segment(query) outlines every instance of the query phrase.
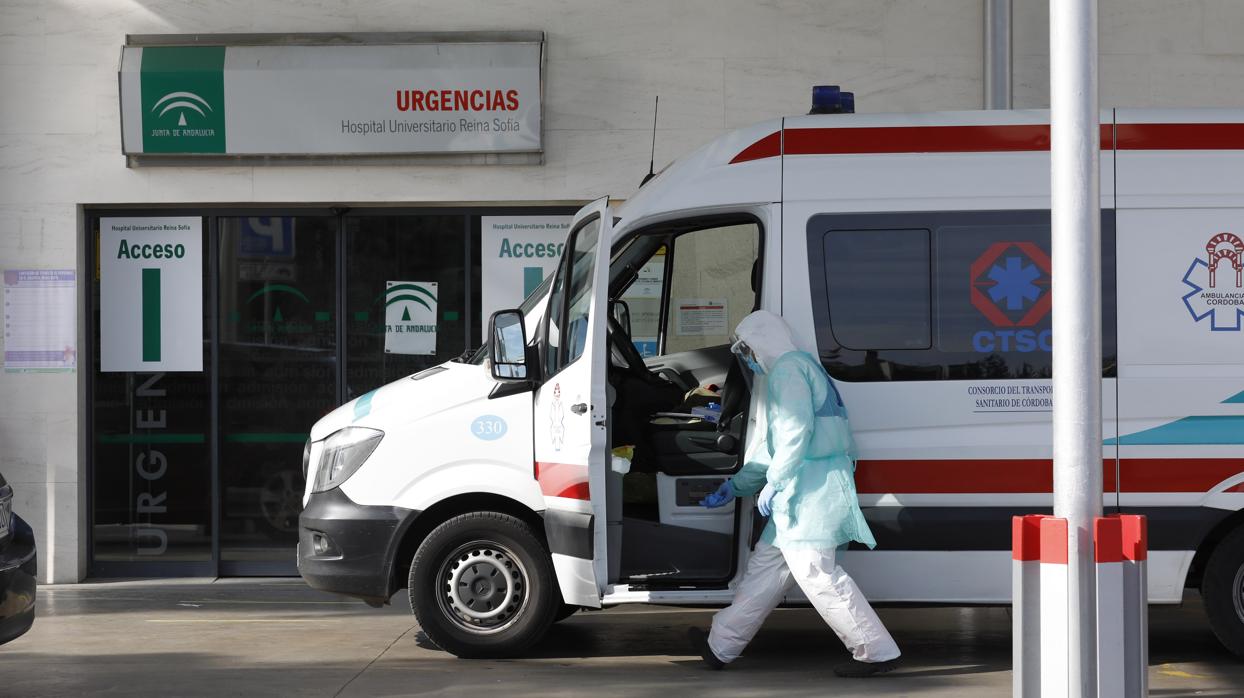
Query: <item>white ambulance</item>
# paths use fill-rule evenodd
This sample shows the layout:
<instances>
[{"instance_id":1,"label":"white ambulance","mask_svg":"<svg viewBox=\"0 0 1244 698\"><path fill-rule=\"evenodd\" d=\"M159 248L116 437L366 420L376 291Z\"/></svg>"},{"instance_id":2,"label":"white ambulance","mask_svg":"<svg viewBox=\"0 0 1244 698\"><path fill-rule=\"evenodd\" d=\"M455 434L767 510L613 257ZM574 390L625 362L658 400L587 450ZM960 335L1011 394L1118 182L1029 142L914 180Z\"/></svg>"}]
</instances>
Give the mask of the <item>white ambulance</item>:
<instances>
[{"instance_id":1,"label":"white ambulance","mask_svg":"<svg viewBox=\"0 0 1244 698\"><path fill-rule=\"evenodd\" d=\"M468 359L432 368L363 395L320 420L311 431L299 552L300 573L314 587L383 603L404 587L423 630L441 647L460 656L517 655L574 610L624 603L726 604L750 551L757 525L750 498L710 511L697 502L740 467L757 422L749 379L728 353L728 334L754 307L779 312L839 384L859 446L857 491L879 546L843 552L841 561L874 603L1008 604L1011 596L1010 517L1052 507L1049 126L1046 111L994 111L920 114L832 114L772 120L725 135L669 167L614 210L604 198L576 214L559 270L522 308L492 316L490 345ZM1113 110L1102 113L1104 510L1147 514L1149 521L1149 594L1152 603L1179 604L1186 588L1200 588L1212 626L1227 648L1244 655L1244 110Z\"/></svg>"}]
</instances>

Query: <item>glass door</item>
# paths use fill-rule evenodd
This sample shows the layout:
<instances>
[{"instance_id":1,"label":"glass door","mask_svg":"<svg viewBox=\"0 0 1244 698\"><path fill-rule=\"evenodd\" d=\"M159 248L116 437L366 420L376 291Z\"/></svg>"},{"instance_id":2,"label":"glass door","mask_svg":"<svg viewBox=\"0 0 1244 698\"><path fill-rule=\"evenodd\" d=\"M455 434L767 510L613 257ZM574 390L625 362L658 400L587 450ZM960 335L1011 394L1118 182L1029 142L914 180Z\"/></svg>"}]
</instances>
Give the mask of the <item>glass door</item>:
<instances>
[{"instance_id":1,"label":"glass door","mask_svg":"<svg viewBox=\"0 0 1244 698\"><path fill-rule=\"evenodd\" d=\"M159 300L173 313L179 309L175 299L163 289L156 274L156 299L144 294L139 305L114 302L101 312L101 278L97 264L103 255L118 256L117 240L104 240L110 248L101 250L100 217L91 217L88 230L93 272L89 277L90 308L87 323L92 342L88 388L91 438L87 449L93 475L90 538L93 549L92 574L125 576L141 569L143 574L172 575L204 575L213 573L212 474L209 445L211 430L211 385L208 372L162 370L128 371L104 370L101 361L101 327L106 323L124 327L127 314L140 315L151 308L160 317ZM169 232L168 241L194 247L190 252L202 260L199 273L208 276L208 236ZM210 337L210 307L205 303L202 310L203 338ZM188 351L202 351L202 366L211 363L210 347L206 341ZM49 439L63 439L62 425L49 422ZM109 217L126 218L131 214L117 211Z\"/></svg>"},{"instance_id":2,"label":"glass door","mask_svg":"<svg viewBox=\"0 0 1244 698\"><path fill-rule=\"evenodd\" d=\"M298 215L257 217L222 217L218 219L219 387L219 574L296 574L295 552L304 483L301 459L310 426L337 405L337 216Z\"/></svg>"}]
</instances>

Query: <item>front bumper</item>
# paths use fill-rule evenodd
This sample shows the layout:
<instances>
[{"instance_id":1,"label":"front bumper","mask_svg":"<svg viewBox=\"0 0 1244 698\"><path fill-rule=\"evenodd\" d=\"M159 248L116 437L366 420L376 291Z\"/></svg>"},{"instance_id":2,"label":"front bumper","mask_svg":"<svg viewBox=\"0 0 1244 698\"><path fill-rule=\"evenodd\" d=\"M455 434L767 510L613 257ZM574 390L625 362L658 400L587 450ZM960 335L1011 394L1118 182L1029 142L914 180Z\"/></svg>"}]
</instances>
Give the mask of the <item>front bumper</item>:
<instances>
[{"instance_id":1,"label":"front bumper","mask_svg":"<svg viewBox=\"0 0 1244 698\"><path fill-rule=\"evenodd\" d=\"M311 495L299 519L298 567L301 575L312 588L361 598L370 602L387 602L393 590L390 583L393 564L402 536L419 512L399 507L361 505L352 501L338 487L328 491Z\"/></svg>"},{"instance_id":2,"label":"front bumper","mask_svg":"<svg viewBox=\"0 0 1244 698\"><path fill-rule=\"evenodd\" d=\"M33 529L15 513L12 517L12 534L6 545L0 549L0 645L23 635L31 626L35 618L37 555Z\"/></svg>"}]
</instances>

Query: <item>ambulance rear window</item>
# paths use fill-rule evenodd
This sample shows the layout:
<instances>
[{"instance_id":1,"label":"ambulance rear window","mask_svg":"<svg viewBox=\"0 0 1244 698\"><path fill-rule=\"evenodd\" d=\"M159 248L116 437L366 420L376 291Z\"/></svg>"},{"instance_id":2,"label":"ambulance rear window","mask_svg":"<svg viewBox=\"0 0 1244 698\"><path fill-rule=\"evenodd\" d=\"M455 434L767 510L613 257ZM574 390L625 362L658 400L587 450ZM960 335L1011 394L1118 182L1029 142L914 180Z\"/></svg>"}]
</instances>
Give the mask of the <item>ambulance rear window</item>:
<instances>
[{"instance_id":1,"label":"ambulance rear window","mask_svg":"<svg viewBox=\"0 0 1244 698\"><path fill-rule=\"evenodd\" d=\"M834 230L824 234L823 245L831 326L834 336L843 347L857 350L880 349L928 349L931 345L931 303L930 232L926 229L902 230Z\"/></svg>"},{"instance_id":2,"label":"ambulance rear window","mask_svg":"<svg viewBox=\"0 0 1244 698\"><path fill-rule=\"evenodd\" d=\"M819 355L833 377L849 381L972 380L1049 379L1052 372L1050 217L1048 209L1009 211L950 211L870 214L821 214L810 218L807 232L811 298ZM1115 376L1117 355L1114 210L1102 210L1102 304L1103 376Z\"/></svg>"}]
</instances>

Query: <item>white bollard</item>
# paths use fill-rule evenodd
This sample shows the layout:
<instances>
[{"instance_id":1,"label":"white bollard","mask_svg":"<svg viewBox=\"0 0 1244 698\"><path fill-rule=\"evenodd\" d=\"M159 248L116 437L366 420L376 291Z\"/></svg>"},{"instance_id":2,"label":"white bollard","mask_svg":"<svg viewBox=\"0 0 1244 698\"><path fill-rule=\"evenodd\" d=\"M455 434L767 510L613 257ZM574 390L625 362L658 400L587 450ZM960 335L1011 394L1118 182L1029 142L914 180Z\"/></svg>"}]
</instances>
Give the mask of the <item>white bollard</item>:
<instances>
[{"instance_id":1,"label":"white bollard","mask_svg":"<svg viewBox=\"0 0 1244 698\"><path fill-rule=\"evenodd\" d=\"M1142 515L1120 515L1122 534L1122 555L1125 636L1125 696L1148 696L1148 610L1147 577L1147 518Z\"/></svg>"},{"instance_id":2,"label":"white bollard","mask_svg":"<svg viewBox=\"0 0 1244 698\"><path fill-rule=\"evenodd\" d=\"M1064 698L1069 695L1069 644L1067 640L1069 627L1068 598L1068 520L1051 516L1042 518L1039 523L1040 553L1040 681L1042 698Z\"/></svg>"},{"instance_id":3,"label":"white bollard","mask_svg":"<svg viewBox=\"0 0 1244 698\"><path fill-rule=\"evenodd\" d=\"M1125 602L1122 545L1122 526L1118 516L1096 517L1093 526L1096 573L1096 622L1098 659L1097 698L1123 698L1128 695L1125 684Z\"/></svg>"},{"instance_id":4,"label":"white bollard","mask_svg":"<svg viewBox=\"0 0 1244 698\"><path fill-rule=\"evenodd\" d=\"M1094 520L1094 541L1095 545L1098 671L1098 698L1131 698L1147 695L1147 529L1146 517L1137 515L1112 515Z\"/></svg>"},{"instance_id":5,"label":"white bollard","mask_svg":"<svg viewBox=\"0 0 1244 698\"><path fill-rule=\"evenodd\" d=\"M1013 694L1015 698L1040 698L1041 692L1040 558L1040 522L1046 515L1013 516L1012 523L1013 590L1012 596L1013 646Z\"/></svg>"}]
</instances>

